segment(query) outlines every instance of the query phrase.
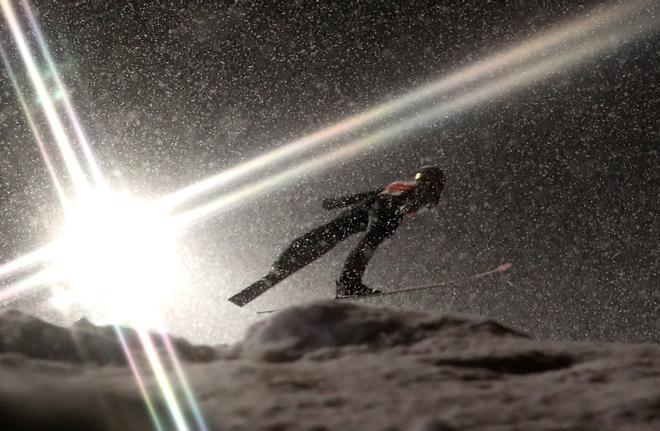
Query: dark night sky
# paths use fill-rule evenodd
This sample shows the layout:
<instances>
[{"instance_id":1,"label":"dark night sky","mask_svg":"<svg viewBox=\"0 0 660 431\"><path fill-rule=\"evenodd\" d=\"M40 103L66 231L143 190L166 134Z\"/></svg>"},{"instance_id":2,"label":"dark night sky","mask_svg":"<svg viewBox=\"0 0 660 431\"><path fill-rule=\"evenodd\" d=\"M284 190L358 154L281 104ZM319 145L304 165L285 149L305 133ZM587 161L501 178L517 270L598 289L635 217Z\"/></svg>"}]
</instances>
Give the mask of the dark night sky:
<instances>
[{"instance_id":1,"label":"dark night sky","mask_svg":"<svg viewBox=\"0 0 660 431\"><path fill-rule=\"evenodd\" d=\"M369 189L409 175L422 163L435 162L448 169L448 186L439 212L409 221L379 252L367 274L366 283L384 289L428 283L482 270L507 260L515 264L514 272L496 282L477 284L468 289L429 293L395 300L421 308L467 312L493 317L544 337L660 342L660 316L658 191L660 184L660 32L599 56L587 64L428 126L369 158L339 166L314 178L308 177L208 221L189 234L184 245L195 277L189 294L170 315L175 332L207 340L222 338L238 315L223 300L266 271L273 258L288 241L331 216L319 208L322 197ZM337 2L171 2L35 1L34 6L105 173L138 193L156 196L176 189L391 98L581 14L602 2L553 1ZM44 242L51 235L56 199L10 87L0 79L0 233L0 257L5 261ZM257 308L331 296L335 277L352 242L341 247L268 294Z\"/></svg>"}]
</instances>

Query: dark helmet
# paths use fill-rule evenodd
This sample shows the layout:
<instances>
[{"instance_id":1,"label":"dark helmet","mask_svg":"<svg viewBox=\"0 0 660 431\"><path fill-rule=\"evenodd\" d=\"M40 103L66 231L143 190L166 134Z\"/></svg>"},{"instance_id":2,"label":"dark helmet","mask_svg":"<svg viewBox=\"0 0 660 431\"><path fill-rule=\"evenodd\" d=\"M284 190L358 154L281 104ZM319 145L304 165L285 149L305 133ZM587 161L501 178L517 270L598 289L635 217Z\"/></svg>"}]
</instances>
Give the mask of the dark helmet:
<instances>
[{"instance_id":1,"label":"dark helmet","mask_svg":"<svg viewBox=\"0 0 660 431\"><path fill-rule=\"evenodd\" d=\"M419 185L423 197L422 199L426 201L425 206L430 207L437 205L439 201L441 192L443 191L445 183L445 175L443 170L436 166L426 165L428 166L422 166L417 172L415 176L415 180Z\"/></svg>"},{"instance_id":2,"label":"dark helmet","mask_svg":"<svg viewBox=\"0 0 660 431\"><path fill-rule=\"evenodd\" d=\"M415 176L415 180L419 183L432 186L439 192L443 190L445 182L445 175L443 170L436 166L428 165L421 167L417 172Z\"/></svg>"}]
</instances>

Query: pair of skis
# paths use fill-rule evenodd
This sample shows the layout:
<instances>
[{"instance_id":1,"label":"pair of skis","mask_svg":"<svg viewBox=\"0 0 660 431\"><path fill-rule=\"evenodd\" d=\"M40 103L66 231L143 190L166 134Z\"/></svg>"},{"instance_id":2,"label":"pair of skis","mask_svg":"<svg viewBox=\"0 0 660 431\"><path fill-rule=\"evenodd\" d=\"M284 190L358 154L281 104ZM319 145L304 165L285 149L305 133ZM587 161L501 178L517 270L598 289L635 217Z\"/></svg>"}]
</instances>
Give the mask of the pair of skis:
<instances>
[{"instance_id":1,"label":"pair of skis","mask_svg":"<svg viewBox=\"0 0 660 431\"><path fill-rule=\"evenodd\" d=\"M512 267L512 263L503 263L495 268L466 277L443 282L413 287L409 288L405 288L382 292L374 294L361 296L345 296L335 298L338 300L358 300L364 298L378 297L395 295L404 293L420 291L452 286L458 285L466 282L491 276L503 273L507 271ZM256 313L259 314L270 314L279 310L263 310Z\"/></svg>"}]
</instances>

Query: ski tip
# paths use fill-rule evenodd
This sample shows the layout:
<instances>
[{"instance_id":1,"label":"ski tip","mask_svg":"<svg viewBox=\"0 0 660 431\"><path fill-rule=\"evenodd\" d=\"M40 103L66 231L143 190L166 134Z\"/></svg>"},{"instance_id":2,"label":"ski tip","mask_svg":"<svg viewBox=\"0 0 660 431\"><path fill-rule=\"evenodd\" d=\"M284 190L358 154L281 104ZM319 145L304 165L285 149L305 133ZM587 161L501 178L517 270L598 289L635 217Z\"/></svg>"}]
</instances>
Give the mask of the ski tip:
<instances>
[{"instance_id":1,"label":"ski tip","mask_svg":"<svg viewBox=\"0 0 660 431\"><path fill-rule=\"evenodd\" d=\"M244 299L240 294L238 294L228 298L228 301L240 307L242 307L248 303L250 301L245 301L245 297Z\"/></svg>"},{"instance_id":2,"label":"ski tip","mask_svg":"<svg viewBox=\"0 0 660 431\"><path fill-rule=\"evenodd\" d=\"M504 263L498 266L496 269L497 272L505 272L511 268L512 267L512 263L506 262L508 263Z\"/></svg>"}]
</instances>

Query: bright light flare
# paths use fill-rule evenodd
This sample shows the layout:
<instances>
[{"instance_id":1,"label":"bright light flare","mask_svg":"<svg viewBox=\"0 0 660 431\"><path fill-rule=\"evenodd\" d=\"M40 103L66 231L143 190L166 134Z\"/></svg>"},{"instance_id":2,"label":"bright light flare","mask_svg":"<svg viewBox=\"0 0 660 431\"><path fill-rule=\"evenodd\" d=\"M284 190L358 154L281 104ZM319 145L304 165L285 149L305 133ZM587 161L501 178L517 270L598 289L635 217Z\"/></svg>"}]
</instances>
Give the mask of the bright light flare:
<instances>
[{"instance_id":1,"label":"bright light flare","mask_svg":"<svg viewBox=\"0 0 660 431\"><path fill-rule=\"evenodd\" d=\"M155 319L159 309L167 300L180 280L180 267L177 250L177 236L170 223L147 205L126 195L109 192L101 192L88 196L70 210L61 236L57 242L58 256L53 264L53 277L68 287L53 294L54 306L64 307L78 305L97 322L114 323L147 324Z\"/></svg>"},{"instance_id":2,"label":"bright light flare","mask_svg":"<svg viewBox=\"0 0 660 431\"><path fill-rule=\"evenodd\" d=\"M147 205L127 196L111 192L103 178L56 67L28 0L20 1L55 84L54 93L51 98L45 78L41 74L20 23L9 0L0 0L0 5L54 138L63 158L69 178L76 192L76 201L71 206L62 186L61 179L52 163L44 142L12 70L9 59L0 46L0 54L61 200L66 212L66 223L60 238L47 246L0 266L0 279L29 270L38 265L44 268L13 285L0 289L0 302L40 286L51 286L53 291L52 304L68 314L74 307L97 321L134 326L146 359L176 431L192 430L178 397L176 382L180 386L199 430L204 431L208 429L199 406L186 379L173 347L165 334L161 334L167 345L168 362L162 360L148 330L152 327L162 327L159 310L180 280L176 241L178 236L171 222L155 211L153 204ZM138 363L119 326L114 326L156 430L164 429L155 401L143 377ZM73 146L82 151L97 188L93 190ZM177 381L170 380L165 363L174 366ZM77 141L70 142L65 123L73 127ZM69 121L63 121L58 110L60 101L64 106Z\"/></svg>"}]
</instances>

